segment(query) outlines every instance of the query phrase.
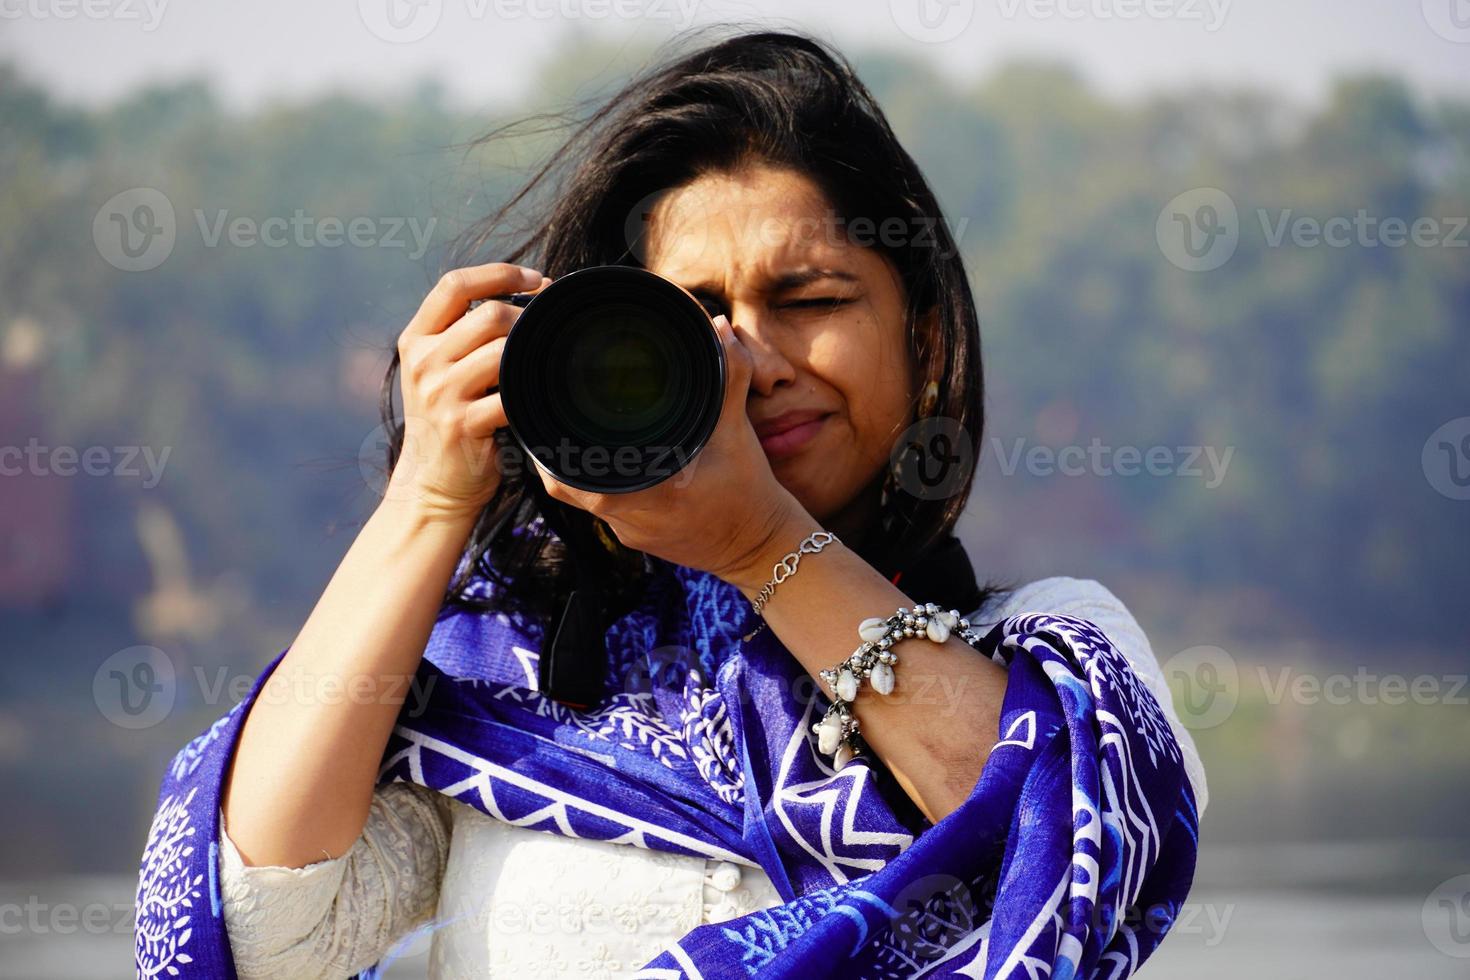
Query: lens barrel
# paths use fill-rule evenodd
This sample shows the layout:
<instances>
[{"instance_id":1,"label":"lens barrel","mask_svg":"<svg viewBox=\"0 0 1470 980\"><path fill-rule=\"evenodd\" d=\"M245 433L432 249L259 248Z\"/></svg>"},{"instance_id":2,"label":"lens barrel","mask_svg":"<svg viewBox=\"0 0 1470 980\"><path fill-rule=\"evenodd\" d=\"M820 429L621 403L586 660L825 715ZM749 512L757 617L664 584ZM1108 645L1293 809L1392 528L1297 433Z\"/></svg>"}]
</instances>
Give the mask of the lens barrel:
<instances>
[{"instance_id":1,"label":"lens barrel","mask_svg":"<svg viewBox=\"0 0 1470 980\"><path fill-rule=\"evenodd\" d=\"M722 346L706 309L683 288L647 270L629 266L595 266L567 274L544 287L525 307L510 330L502 356L499 390L512 434L525 452L533 456L562 483L592 492L614 493L639 491L669 478L689 464L711 436L718 422L725 388L726 364Z\"/></svg>"}]
</instances>

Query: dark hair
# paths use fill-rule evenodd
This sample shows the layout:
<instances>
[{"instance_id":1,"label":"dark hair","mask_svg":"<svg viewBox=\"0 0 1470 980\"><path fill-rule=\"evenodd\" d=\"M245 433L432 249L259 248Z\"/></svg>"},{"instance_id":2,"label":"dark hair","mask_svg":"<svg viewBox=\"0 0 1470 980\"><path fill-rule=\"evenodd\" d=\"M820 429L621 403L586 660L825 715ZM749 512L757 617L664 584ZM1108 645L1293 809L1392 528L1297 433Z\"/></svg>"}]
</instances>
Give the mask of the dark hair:
<instances>
[{"instance_id":1,"label":"dark hair","mask_svg":"<svg viewBox=\"0 0 1470 980\"><path fill-rule=\"evenodd\" d=\"M445 261L450 268L497 260L528 264L553 278L595 264L641 264L627 233L629 216L659 193L673 190L706 173L732 171L753 160L793 169L817 183L848 229L855 219L904 221L905 235L880 236L869 245L892 261L907 294L907 337L919 381L940 380L933 416L957 420L977 448L985 425L978 318L962 259L921 170L900 144L874 98L844 58L815 39L793 33L757 32L720 39L639 74L574 127L570 137L499 210L469 228L452 244ZM517 611L545 622L574 585L567 554L575 554L585 573L634 595L651 567L642 554L621 546L600 519L548 497L539 477L504 429L495 434L500 458L520 458L525 465L508 468L494 497L481 514L445 601L474 609ZM966 504L975 473L972 466L959 491L941 499L925 499L900 491L887 493L879 525L850 546L889 578L950 534ZM402 451L403 431L392 404L399 361L395 353L384 382L380 408L389 435L388 472ZM470 144L476 146L547 118L542 116L498 128ZM987 583L980 593L983 602L1003 590ZM490 580L493 589L468 588L476 576Z\"/></svg>"}]
</instances>

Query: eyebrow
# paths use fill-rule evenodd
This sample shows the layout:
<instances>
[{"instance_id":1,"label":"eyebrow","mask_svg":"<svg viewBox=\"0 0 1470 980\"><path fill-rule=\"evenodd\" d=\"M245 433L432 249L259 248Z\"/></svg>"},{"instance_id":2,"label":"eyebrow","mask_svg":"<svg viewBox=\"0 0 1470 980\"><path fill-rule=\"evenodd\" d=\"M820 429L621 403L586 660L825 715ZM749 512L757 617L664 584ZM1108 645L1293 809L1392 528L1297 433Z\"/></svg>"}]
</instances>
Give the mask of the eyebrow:
<instances>
[{"instance_id":1,"label":"eyebrow","mask_svg":"<svg viewBox=\"0 0 1470 980\"><path fill-rule=\"evenodd\" d=\"M861 282L860 277L844 270L815 267L805 267L780 275L768 287L769 292L778 293L793 290L827 278L845 282ZM689 288L690 292L696 295L717 296L720 290L714 283L706 282Z\"/></svg>"}]
</instances>

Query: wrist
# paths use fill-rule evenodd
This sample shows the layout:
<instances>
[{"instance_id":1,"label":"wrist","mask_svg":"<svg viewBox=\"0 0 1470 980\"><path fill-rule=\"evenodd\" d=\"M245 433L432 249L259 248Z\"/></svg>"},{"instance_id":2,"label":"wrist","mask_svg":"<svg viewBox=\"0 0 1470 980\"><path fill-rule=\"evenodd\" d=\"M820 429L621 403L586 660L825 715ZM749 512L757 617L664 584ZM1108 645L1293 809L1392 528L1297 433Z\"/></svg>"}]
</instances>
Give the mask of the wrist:
<instances>
[{"instance_id":1,"label":"wrist","mask_svg":"<svg viewBox=\"0 0 1470 980\"><path fill-rule=\"evenodd\" d=\"M470 506L464 503L445 501L435 494L426 493L415 488L391 487L378 504L377 510L397 521L403 521L420 530L448 530L455 533L462 532L467 536L473 529L484 506Z\"/></svg>"},{"instance_id":2,"label":"wrist","mask_svg":"<svg viewBox=\"0 0 1470 980\"><path fill-rule=\"evenodd\" d=\"M747 560L721 577L737 587L747 599L754 599L772 578L776 567L788 554L797 550L801 542L812 533L823 530L822 525L800 506L787 512L774 524L762 543Z\"/></svg>"}]
</instances>

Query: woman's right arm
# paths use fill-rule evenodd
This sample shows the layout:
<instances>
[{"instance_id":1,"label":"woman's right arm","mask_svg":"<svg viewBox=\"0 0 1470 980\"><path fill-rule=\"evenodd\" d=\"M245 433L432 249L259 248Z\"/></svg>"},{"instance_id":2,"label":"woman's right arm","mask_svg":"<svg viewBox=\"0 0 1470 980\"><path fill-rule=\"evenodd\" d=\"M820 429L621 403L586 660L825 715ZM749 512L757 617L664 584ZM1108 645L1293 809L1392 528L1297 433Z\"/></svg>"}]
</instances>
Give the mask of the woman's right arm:
<instances>
[{"instance_id":1,"label":"woman's right arm","mask_svg":"<svg viewBox=\"0 0 1470 980\"><path fill-rule=\"evenodd\" d=\"M453 574L479 514L498 487L492 436L506 422L499 394L485 394L498 383L500 352L518 309L502 302L487 302L466 313L470 301L517 291L536 291L548 281L537 272L499 263L451 271L430 293L398 341L405 424L405 449L388 481L385 496L351 546L305 624L248 712L224 787L222 810L243 863L294 868L347 853L364 829L382 755Z\"/></svg>"}]
</instances>

